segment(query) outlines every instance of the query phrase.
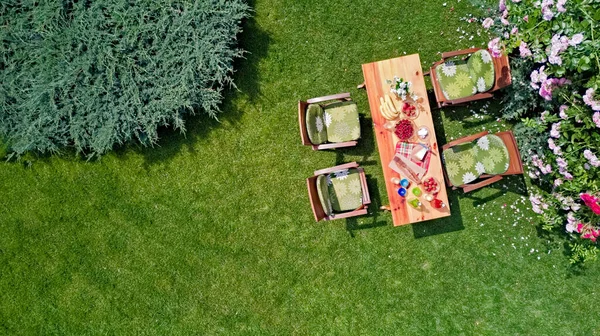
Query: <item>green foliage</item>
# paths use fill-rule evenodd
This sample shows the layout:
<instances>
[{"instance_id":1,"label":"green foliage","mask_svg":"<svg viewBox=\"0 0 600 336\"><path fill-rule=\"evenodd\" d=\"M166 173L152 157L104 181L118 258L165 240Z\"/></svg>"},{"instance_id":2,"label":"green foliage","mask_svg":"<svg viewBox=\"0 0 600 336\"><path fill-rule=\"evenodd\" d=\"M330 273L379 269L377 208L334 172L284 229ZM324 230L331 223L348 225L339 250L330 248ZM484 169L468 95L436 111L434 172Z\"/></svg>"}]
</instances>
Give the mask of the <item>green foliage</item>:
<instances>
[{"instance_id":1,"label":"green foliage","mask_svg":"<svg viewBox=\"0 0 600 336\"><path fill-rule=\"evenodd\" d=\"M224 85L231 85L232 61L243 53L233 45L240 30L240 21L248 15L249 7L240 0L225 0L139 1L109 0L97 1L3 2L0 6L0 40L0 69L2 76L0 87L0 132L10 144L12 151L19 155L28 151L55 152L66 146L73 146L77 151L100 155L117 145L133 140L152 145L158 141L157 127L170 125L185 132L184 118L186 114L202 111L215 118Z\"/></svg>"},{"instance_id":2,"label":"green foliage","mask_svg":"<svg viewBox=\"0 0 600 336\"><path fill-rule=\"evenodd\" d=\"M526 160L530 165L530 175L544 191L531 199L534 211L538 212L544 229L562 233L570 239L571 262L577 263L596 259L598 245L595 238L587 233L599 231L600 217L579 201L581 193L600 194L600 166L598 144L600 140L600 99L595 92L600 88L600 40L597 35L600 12L600 1L574 0L561 5L547 2L541 5L530 0L518 2L505 1L506 10L502 9L497 15L502 18L492 29L500 38L500 42L513 57L511 61L513 84L504 97L504 117L508 119L521 119L515 130Z\"/></svg>"},{"instance_id":3,"label":"green foliage","mask_svg":"<svg viewBox=\"0 0 600 336\"><path fill-rule=\"evenodd\" d=\"M511 120L517 120L527 115L532 111L539 110L541 102L538 98L538 92L530 86L529 75L533 66L533 62L529 60L518 58L511 58L510 61L512 80L512 84L504 89L504 95L502 101L502 114L504 119Z\"/></svg>"},{"instance_id":4,"label":"green foliage","mask_svg":"<svg viewBox=\"0 0 600 336\"><path fill-rule=\"evenodd\" d=\"M528 127L526 122L522 122L516 124L513 129L516 138L523 158L527 162L531 162L531 153L537 153L540 148L547 146L547 133L544 131L540 132L537 128ZM537 119L529 119L535 123Z\"/></svg>"}]
</instances>

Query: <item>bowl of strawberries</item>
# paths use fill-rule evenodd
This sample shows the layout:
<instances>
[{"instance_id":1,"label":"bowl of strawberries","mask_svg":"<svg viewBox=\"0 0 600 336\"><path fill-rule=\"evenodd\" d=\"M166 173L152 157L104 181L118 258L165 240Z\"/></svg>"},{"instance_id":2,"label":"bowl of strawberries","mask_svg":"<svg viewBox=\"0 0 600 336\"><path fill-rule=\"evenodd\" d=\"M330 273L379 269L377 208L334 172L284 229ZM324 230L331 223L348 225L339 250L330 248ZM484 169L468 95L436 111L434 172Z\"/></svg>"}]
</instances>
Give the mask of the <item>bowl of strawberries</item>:
<instances>
[{"instance_id":1,"label":"bowl of strawberries","mask_svg":"<svg viewBox=\"0 0 600 336\"><path fill-rule=\"evenodd\" d=\"M394 132L396 135L401 141L405 141L411 138L414 134L415 127L412 121L405 119L403 119L398 122L395 127L395 132Z\"/></svg>"},{"instance_id":2,"label":"bowl of strawberries","mask_svg":"<svg viewBox=\"0 0 600 336\"><path fill-rule=\"evenodd\" d=\"M438 181L433 177L426 177L423 181L422 183L425 191L430 194L435 194L439 192L440 190L440 186Z\"/></svg>"},{"instance_id":3,"label":"bowl of strawberries","mask_svg":"<svg viewBox=\"0 0 600 336\"><path fill-rule=\"evenodd\" d=\"M419 110L416 105L416 102L408 101L404 101L402 105L402 111L404 115L408 118L412 120L417 118L419 114Z\"/></svg>"}]
</instances>

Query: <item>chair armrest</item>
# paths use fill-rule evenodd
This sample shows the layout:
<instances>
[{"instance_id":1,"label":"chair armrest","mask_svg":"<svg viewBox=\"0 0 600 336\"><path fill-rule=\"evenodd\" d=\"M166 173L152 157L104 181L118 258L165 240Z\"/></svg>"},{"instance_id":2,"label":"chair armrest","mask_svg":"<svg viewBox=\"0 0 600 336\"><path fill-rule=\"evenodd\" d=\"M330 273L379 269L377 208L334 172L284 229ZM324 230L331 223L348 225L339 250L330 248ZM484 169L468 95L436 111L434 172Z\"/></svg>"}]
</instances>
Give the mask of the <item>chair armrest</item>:
<instances>
[{"instance_id":1,"label":"chair armrest","mask_svg":"<svg viewBox=\"0 0 600 336\"><path fill-rule=\"evenodd\" d=\"M462 186L461 187L465 193L468 192L472 191L477 189L491 184L499 181L502 180L502 176L498 175L494 176L474 184L469 184Z\"/></svg>"},{"instance_id":2,"label":"chair armrest","mask_svg":"<svg viewBox=\"0 0 600 336\"><path fill-rule=\"evenodd\" d=\"M344 169L357 168L358 164L355 162L350 162L352 163L348 163L332 167L319 170L318 170L314 172L314 176L318 176L321 175L335 172Z\"/></svg>"},{"instance_id":3,"label":"chair armrest","mask_svg":"<svg viewBox=\"0 0 600 336\"><path fill-rule=\"evenodd\" d=\"M488 134L489 134L489 131L484 131L479 133L468 136L463 138L457 139L448 143L441 147L444 151L445 150L457 145L464 143L470 142Z\"/></svg>"},{"instance_id":4,"label":"chair armrest","mask_svg":"<svg viewBox=\"0 0 600 336\"><path fill-rule=\"evenodd\" d=\"M444 59L456 56L474 53L475 52L479 50L481 50L481 48L469 48L471 49L466 49L448 52L442 53L442 58Z\"/></svg>"},{"instance_id":5,"label":"chair armrest","mask_svg":"<svg viewBox=\"0 0 600 336\"><path fill-rule=\"evenodd\" d=\"M371 203L368 187L366 179L366 176L362 167L360 167L359 169L358 167L362 191L363 189L363 205L367 205Z\"/></svg>"},{"instance_id":6,"label":"chair armrest","mask_svg":"<svg viewBox=\"0 0 600 336\"><path fill-rule=\"evenodd\" d=\"M346 218L358 216L363 215L367 215L368 213L366 206L365 208L358 210L356 210L349 212L339 214L335 214L331 216L329 216L328 220L333 220Z\"/></svg>"},{"instance_id":7,"label":"chair armrest","mask_svg":"<svg viewBox=\"0 0 600 336\"><path fill-rule=\"evenodd\" d=\"M322 102L325 101L332 100L349 99L350 97L350 93L341 93L339 94L326 96L308 99L306 102L309 104Z\"/></svg>"},{"instance_id":8,"label":"chair armrest","mask_svg":"<svg viewBox=\"0 0 600 336\"><path fill-rule=\"evenodd\" d=\"M485 93L479 93L474 95L459 99L451 100L447 101L447 103L452 104L461 104L478 100L484 99L488 99L493 98L493 94L492 94L488 92L483 92Z\"/></svg>"},{"instance_id":9,"label":"chair armrest","mask_svg":"<svg viewBox=\"0 0 600 336\"><path fill-rule=\"evenodd\" d=\"M357 141L347 141L349 142L331 143L317 145L313 145L313 149L315 150L330 149L355 146L357 145Z\"/></svg>"},{"instance_id":10,"label":"chair armrest","mask_svg":"<svg viewBox=\"0 0 600 336\"><path fill-rule=\"evenodd\" d=\"M435 72L435 68L444 61L440 61L436 63L435 62L432 66L429 71L430 75L431 83L434 90L434 93L438 107L442 107L441 103L446 101L445 97L443 96L442 91Z\"/></svg>"}]
</instances>

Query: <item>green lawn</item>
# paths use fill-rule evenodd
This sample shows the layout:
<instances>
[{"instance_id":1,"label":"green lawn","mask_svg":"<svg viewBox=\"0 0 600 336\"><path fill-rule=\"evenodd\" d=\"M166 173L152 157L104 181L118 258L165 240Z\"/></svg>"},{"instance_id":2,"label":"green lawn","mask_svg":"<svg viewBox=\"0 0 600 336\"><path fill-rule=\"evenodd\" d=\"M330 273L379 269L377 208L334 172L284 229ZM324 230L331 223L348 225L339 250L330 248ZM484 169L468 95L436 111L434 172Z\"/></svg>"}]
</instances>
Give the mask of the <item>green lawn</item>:
<instances>
[{"instance_id":1,"label":"green lawn","mask_svg":"<svg viewBox=\"0 0 600 336\"><path fill-rule=\"evenodd\" d=\"M425 67L439 58L438 52L480 45L486 40L476 34L480 24L465 22L468 13L479 13L464 0L428 1L304 0L256 0L254 19L246 23L240 44L251 53L237 63L237 89L229 92L219 122L192 117L185 136L164 129L159 147L149 149L129 146L92 163L71 156L35 158L1 165L0 174L0 312L0 334L104 334L303 335L326 334L405 335L597 335L599 264L594 264L582 273L571 272L561 241L550 241L538 229L529 208L524 178L514 177L474 193L450 192L452 218L395 228L389 214L377 210L387 197L368 110L366 92L354 89L363 80L360 64L418 52ZM315 152L299 144L296 104L298 99L349 91L361 109L363 140L353 149ZM365 167L373 200L369 217L315 224L311 213L304 179L318 169L356 160ZM497 105L491 102L435 112L439 143L485 129L498 130L508 127L497 121Z\"/></svg>"}]
</instances>

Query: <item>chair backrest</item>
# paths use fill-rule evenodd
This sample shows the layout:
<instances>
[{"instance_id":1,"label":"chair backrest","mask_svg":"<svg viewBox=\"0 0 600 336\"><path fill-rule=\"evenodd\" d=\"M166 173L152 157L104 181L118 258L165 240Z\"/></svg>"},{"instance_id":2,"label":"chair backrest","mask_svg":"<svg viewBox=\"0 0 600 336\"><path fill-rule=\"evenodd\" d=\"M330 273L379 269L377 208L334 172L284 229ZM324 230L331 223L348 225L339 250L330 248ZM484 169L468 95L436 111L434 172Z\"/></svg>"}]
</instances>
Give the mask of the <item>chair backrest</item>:
<instances>
[{"instance_id":1,"label":"chair backrest","mask_svg":"<svg viewBox=\"0 0 600 336\"><path fill-rule=\"evenodd\" d=\"M310 142L306 125L306 111L308 104L306 101L299 101L298 104L298 115L301 139L303 145L310 146L314 145Z\"/></svg>"},{"instance_id":2,"label":"chair backrest","mask_svg":"<svg viewBox=\"0 0 600 336\"><path fill-rule=\"evenodd\" d=\"M519 150L517 144L516 140L512 131L504 131L494 134L502 139L506 146L508 151L510 160L509 167L506 172L500 175L507 175L524 174L523 165Z\"/></svg>"},{"instance_id":3,"label":"chair backrest","mask_svg":"<svg viewBox=\"0 0 600 336\"><path fill-rule=\"evenodd\" d=\"M317 180L318 176L312 176L307 179L307 185L309 198L314 217L317 222L326 219L327 221L328 217L323 208L321 202L318 195L316 180Z\"/></svg>"},{"instance_id":4,"label":"chair backrest","mask_svg":"<svg viewBox=\"0 0 600 336\"><path fill-rule=\"evenodd\" d=\"M494 66L495 70L495 82L493 88L488 92L493 92L508 86L512 83L512 79L509 62L508 55L504 54L500 57L493 57Z\"/></svg>"}]
</instances>

